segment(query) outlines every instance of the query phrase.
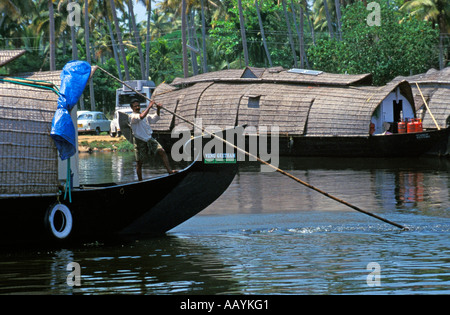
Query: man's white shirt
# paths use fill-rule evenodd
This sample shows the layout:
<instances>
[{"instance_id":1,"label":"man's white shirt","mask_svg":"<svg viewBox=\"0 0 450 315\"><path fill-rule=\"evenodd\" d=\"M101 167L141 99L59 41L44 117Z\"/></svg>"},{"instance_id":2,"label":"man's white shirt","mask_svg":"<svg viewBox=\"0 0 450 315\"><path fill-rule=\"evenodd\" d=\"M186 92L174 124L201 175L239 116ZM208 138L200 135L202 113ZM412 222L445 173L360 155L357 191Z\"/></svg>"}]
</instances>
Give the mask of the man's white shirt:
<instances>
[{"instance_id":1,"label":"man's white shirt","mask_svg":"<svg viewBox=\"0 0 450 315\"><path fill-rule=\"evenodd\" d=\"M129 120L134 136L139 139L146 142L152 138L153 129L150 126L160 120L160 116L155 113L153 114L149 114L143 119L140 118L140 114L136 113L131 113L129 116Z\"/></svg>"}]
</instances>

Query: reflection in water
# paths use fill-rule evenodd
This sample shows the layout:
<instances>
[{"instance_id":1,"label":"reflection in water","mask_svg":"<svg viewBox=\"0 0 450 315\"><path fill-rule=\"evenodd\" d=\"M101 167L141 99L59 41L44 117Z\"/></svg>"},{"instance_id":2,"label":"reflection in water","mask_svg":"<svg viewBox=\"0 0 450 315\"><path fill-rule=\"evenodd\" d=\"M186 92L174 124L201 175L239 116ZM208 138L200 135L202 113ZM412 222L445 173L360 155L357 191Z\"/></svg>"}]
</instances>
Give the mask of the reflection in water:
<instances>
[{"instance_id":1,"label":"reflection in water","mask_svg":"<svg viewBox=\"0 0 450 315\"><path fill-rule=\"evenodd\" d=\"M369 211L381 212L422 208L448 209L450 196L449 189L448 172L450 168L450 160L434 158L407 159L309 158L281 157L279 167L297 177L339 198ZM317 193L276 172L261 173L259 164L243 165L234 181L222 197L200 214L253 213L269 213L277 211L324 210L350 211L347 207ZM120 182L136 180L134 157L133 153L97 153L80 155L80 183ZM144 166L144 178L166 173L160 160L156 159ZM187 165L178 165L179 170Z\"/></svg>"},{"instance_id":2,"label":"reflection in water","mask_svg":"<svg viewBox=\"0 0 450 315\"><path fill-rule=\"evenodd\" d=\"M203 212L169 232L167 237L110 244L90 244L68 249L8 249L0 251L0 294L23 293L54 294L103 294L116 293L149 294L425 294L450 294L450 275L448 264L450 221L450 159L335 159L281 158L279 167L317 187L366 210L382 213L385 217L410 227L410 232L401 232L396 228L351 210L277 173L261 173L258 166L248 165L243 167L225 194ZM85 183L118 182L135 180L134 157L132 153L97 153L90 155L80 155L80 179ZM67 264L73 261L81 265L81 287L67 286ZM375 262L381 266L381 285L373 288L367 285L367 264ZM146 166L146 177L165 173L164 167L156 162Z\"/></svg>"},{"instance_id":3,"label":"reflection in water","mask_svg":"<svg viewBox=\"0 0 450 315\"><path fill-rule=\"evenodd\" d=\"M268 214L252 215L203 216L177 229L169 236L160 238L100 245L92 244L70 249L45 250L8 254L2 254L0 274L0 294L20 293L59 294L303 294L374 294L378 293L394 294L449 293L450 277L448 261L450 222L442 220L438 225L427 217L410 232L404 233L378 225L367 225L347 212L333 213L304 211L277 216ZM73 260L81 265L81 287L68 287L66 266ZM369 287L366 282L368 272L366 268L370 262L380 263L382 279L380 287Z\"/></svg>"},{"instance_id":4,"label":"reflection in water","mask_svg":"<svg viewBox=\"0 0 450 315\"><path fill-rule=\"evenodd\" d=\"M398 188L398 193L396 195L399 205L408 205L417 206L418 203L424 201L424 176L423 172L418 172L414 173L408 172L398 172L398 184L396 185Z\"/></svg>"},{"instance_id":5,"label":"reflection in water","mask_svg":"<svg viewBox=\"0 0 450 315\"><path fill-rule=\"evenodd\" d=\"M448 214L450 196L449 189L449 177L450 161L437 159L339 159L282 158L280 168L303 180L341 199L369 211L380 212L415 210L420 211L432 208L436 211L442 210ZM221 199L202 212L202 214L245 213L267 213L305 210L338 211L354 211L277 173L263 173L255 171L254 167L244 167Z\"/></svg>"},{"instance_id":6,"label":"reflection in water","mask_svg":"<svg viewBox=\"0 0 450 315\"><path fill-rule=\"evenodd\" d=\"M234 280L230 268L218 259L214 250L200 245L192 240L184 238L165 237L148 240L134 241L126 243L98 246L98 245L72 249L49 250L35 253L35 259L24 258L22 253L17 257L3 258L1 263L2 269L0 276L2 283L0 287L0 294L11 293L28 293L37 292L55 294L103 294L107 293L172 294L178 293L199 294L218 294L233 290L240 292L238 281ZM67 278L70 272L66 270L70 262L77 262L81 267L81 277L80 286L71 286L67 284Z\"/></svg>"}]
</instances>

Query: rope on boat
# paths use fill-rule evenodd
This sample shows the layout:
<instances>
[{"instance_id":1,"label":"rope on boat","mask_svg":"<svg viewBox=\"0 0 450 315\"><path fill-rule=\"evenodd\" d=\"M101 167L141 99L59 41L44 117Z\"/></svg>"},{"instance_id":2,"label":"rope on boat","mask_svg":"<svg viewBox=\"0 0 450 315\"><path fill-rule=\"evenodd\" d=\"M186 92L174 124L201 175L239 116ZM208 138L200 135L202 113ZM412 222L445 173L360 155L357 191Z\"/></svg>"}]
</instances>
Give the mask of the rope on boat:
<instances>
[{"instance_id":1,"label":"rope on boat","mask_svg":"<svg viewBox=\"0 0 450 315\"><path fill-rule=\"evenodd\" d=\"M33 87L35 88L46 89L52 91L56 94L59 95L59 91L57 87L57 86L50 82L39 80L26 79L13 77L4 77L0 79L1 82L6 82L16 84Z\"/></svg>"},{"instance_id":2,"label":"rope on boat","mask_svg":"<svg viewBox=\"0 0 450 315\"><path fill-rule=\"evenodd\" d=\"M67 160L67 171L65 187L64 199L65 201L68 193L68 195L70 204L71 203L72 203L71 191L72 187L72 177L70 157Z\"/></svg>"},{"instance_id":3,"label":"rope on boat","mask_svg":"<svg viewBox=\"0 0 450 315\"><path fill-rule=\"evenodd\" d=\"M255 159L261 163L266 165L270 167L280 174L284 175L305 186L323 195L349 207L359 212L375 218L384 222L392 225L401 229L405 231L409 230L407 227L394 222L362 209L345 201L334 196L308 183L277 167L242 149L233 144L226 140L205 129L204 127L196 125L196 124L177 114L168 109L161 106L161 108L180 119L196 128L197 128L217 139L232 147L250 157ZM144 98L151 102L152 100L145 95L139 92L135 89L99 66L94 66L97 68L93 71L99 69L113 79L122 84Z\"/></svg>"}]
</instances>

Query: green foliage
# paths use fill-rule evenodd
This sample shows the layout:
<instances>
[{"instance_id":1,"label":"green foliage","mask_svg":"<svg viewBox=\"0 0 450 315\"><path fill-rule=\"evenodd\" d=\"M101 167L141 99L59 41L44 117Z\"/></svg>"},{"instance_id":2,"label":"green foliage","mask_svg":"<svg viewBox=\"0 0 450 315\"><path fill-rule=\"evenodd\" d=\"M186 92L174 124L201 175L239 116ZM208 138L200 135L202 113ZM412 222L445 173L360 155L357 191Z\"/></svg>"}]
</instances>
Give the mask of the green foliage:
<instances>
[{"instance_id":1,"label":"green foliage","mask_svg":"<svg viewBox=\"0 0 450 315\"><path fill-rule=\"evenodd\" d=\"M150 58L150 77L157 85L165 81L169 83L172 82L175 77L183 77L182 62L182 57L180 53L181 49L181 41L177 39L181 37L181 32L179 31L164 36L151 43Z\"/></svg>"},{"instance_id":2,"label":"green foliage","mask_svg":"<svg viewBox=\"0 0 450 315\"><path fill-rule=\"evenodd\" d=\"M237 0L231 0L228 12L228 18L223 20L213 21L212 28L209 32L212 47L218 52L218 57L227 62L224 66L239 68L244 67L243 49L240 31L240 26ZM260 1L259 3L262 22L265 29L265 33L271 56L274 66L292 67L292 57L288 40L286 23L284 19L284 14L281 6L268 1ZM244 17L248 51L250 56L249 61L251 66L264 67L268 67L268 62L264 50L262 38L255 6L254 5L254 0L242 0L243 12Z\"/></svg>"},{"instance_id":3,"label":"green foliage","mask_svg":"<svg viewBox=\"0 0 450 315\"><path fill-rule=\"evenodd\" d=\"M96 106L98 110L101 110L105 113L113 113L115 108L116 96L116 89L120 88L120 84L106 76L103 72L97 71L93 78ZM100 66L104 69L117 77L118 75L115 61L112 57ZM85 108L90 108L89 99L89 89L86 89L84 94Z\"/></svg>"},{"instance_id":4,"label":"green foliage","mask_svg":"<svg viewBox=\"0 0 450 315\"><path fill-rule=\"evenodd\" d=\"M309 17L314 21L316 28L312 30L305 14L304 25L304 36L310 68L336 73L373 73L375 84L384 84L396 76L420 73L438 65L438 21L447 21L448 14L434 18L435 29L412 11L412 6L403 6L404 0L385 1L377 0L381 6L381 26L368 26L366 20L371 11L367 10L362 1L343 1L352 4L342 9L342 40L330 40L327 31L320 33L321 27L328 29L322 7L323 1L302 1L294 1L296 21L299 24L299 5L307 3ZM8 49L20 48L28 50L26 55L0 69L0 74L10 74L49 70L48 2L35 0L8 0L15 6L6 6L0 17L0 47ZM172 82L174 78L183 76L179 2L162 2L161 6L153 6L151 28L150 77L157 85L163 82ZM244 61L237 0L225 0L206 6L207 52L208 71L215 71L227 68L243 68ZM258 1L269 52L274 66L293 67L293 59L283 7L280 1ZM97 64L119 78L118 71L124 72L124 68L117 69L113 53L113 47L106 23L104 10L109 1L89 1L91 49L96 53L91 64ZM269 67L265 51L254 0L242 0L250 67ZM66 24L67 11L65 7L67 1L55 1L57 69L61 69L72 58L70 29ZM121 86L98 71L94 77L96 109L112 114L115 106L115 90ZM118 8L122 13L120 26L124 40L131 80L141 78L140 61L135 41L133 42L126 7ZM188 2L190 12L194 11L196 30L196 43L202 45L200 7L198 2ZM86 60L84 26L76 28L76 38L79 60ZM300 47L292 17L291 0L286 0L296 55L298 61ZM337 26L334 1L328 0L334 32ZM143 53L145 49L146 22L139 23ZM85 90L84 97L85 108L90 108L89 88ZM426 10L425 1L413 0L415 4L423 4ZM197 56L197 64L201 66L201 56ZM447 2L439 0L432 3L438 4Z\"/></svg>"},{"instance_id":5,"label":"green foliage","mask_svg":"<svg viewBox=\"0 0 450 315\"><path fill-rule=\"evenodd\" d=\"M374 77L374 84L379 85L387 83L395 77L401 75L408 75L425 72L432 67L438 67L437 62L439 31L432 28L430 23L410 17L389 6L382 0L381 4L381 26L369 26L365 20L370 13L360 1L344 9L342 19L342 41L334 40L320 40L308 50L308 55L314 68L329 72L356 74L361 73L372 73Z\"/></svg>"}]
</instances>

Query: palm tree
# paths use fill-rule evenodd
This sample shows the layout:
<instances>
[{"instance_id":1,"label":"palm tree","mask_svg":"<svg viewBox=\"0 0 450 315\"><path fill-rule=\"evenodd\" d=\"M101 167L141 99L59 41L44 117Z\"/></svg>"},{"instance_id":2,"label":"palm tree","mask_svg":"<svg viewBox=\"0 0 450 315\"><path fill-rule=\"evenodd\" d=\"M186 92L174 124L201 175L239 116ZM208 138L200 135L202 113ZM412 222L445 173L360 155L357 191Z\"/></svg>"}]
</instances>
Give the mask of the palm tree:
<instances>
[{"instance_id":1,"label":"palm tree","mask_svg":"<svg viewBox=\"0 0 450 315\"><path fill-rule=\"evenodd\" d=\"M247 43L245 29L245 25L241 0L238 0L239 16L240 25L241 37L243 48L245 64L247 67L249 64L248 52Z\"/></svg>"},{"instance_id":2,"label":"palm tree","mask_svg":"<svg viewBox=\"0 0 450 315\"><path fill-rule=\"evenodd\" d=\"M197 54L199 54L198 43L196 39L195 30L195 22L194 24L195 16L195 12L192 8L187 16L187 21L189 41L190 45L189 47L190 51L192 68L193 72L193 75L197 75L198 71ZM197 45L197 49L195 48Z\"/></svg>"},{"instance_id":3,"label":"palm tree","mask_svg":"<svg viewBox=\"0 0 450 315\"><path fill-rule=\"evenodd\" d=\"M304 69L304 48L303 29L303 11L301 5L300 8L300 30L299 28L295 17L296 13L293 0L291 0L291 8L293 19L297 34L299 42L300 54L300 67Z\"/></svg>"},{"instance_id":4,"label":"palm tree","mask_svg":"<svg viewBox=\"0 0 450 315\"><path fill-rule=\"evenodd\" d=\"M411 1L406 1L400 9L400 10L412 13L410 14L418 17L418 18L432 22L434 28L434 25L438 25L440 33L450 33L450 1L446 0L409 0Z\"/></svg>"},{"instance_id":5,"label":"palm tree","mask_svg":"<svg viewBox=\"0 0 450 315\"><path fill-rule=\"evenodd\" d=\"M18 47L25 44L24 41L28 41L28 37L23 38L23 33L27 33L30 21L37 13L36 4L31 0L0 0L0 35L4 41L3 47L9 48L8 46ZM35 38L38 34L34 34Z\"/></svg>"},{"instance_id":6,"label":"palm tree","mask_svg":"<svg viewBox=\"0 0 450 315\"><path fill-rule=\"evenodd\" d=\"M113 54L116 64L118 76L120 80L123 80L123 77L121 69L121 63L118 51L117 45L115 39L111 21L112 13L110 15L110 10L108 10L108 0L103 0L99 2L99 7L101 14L105 20L110 39L111 44L113 52Z\"/></svg>"},{"instance_id":7,"label":"palm tree","mask_svg":"<svg viewBox=\"0 0 450 315\"><path fill-rule=\"evenodd\" d=\"M341 15L340 2L339 0L335 0L336 20L337 18L337 32L340 40L342 40L341 25Z\"/></svg>"},{"instance_id":8,"label":"palm tree","mask_svg":"<svg viewBox=\"0 0 450 315\"><path fill-rule=\"evenodd\" d=\"M137 0L143 3L147 9L147 13L146 34L146 41L145 68L145 79L149 78L150 74L150 54L151 34L151 29L150 31L151 23L151 15L152 9L151 4L152 0Z\"/></svg>"},{"instance_id":9,"label":"palm tree","mask_svg":"<svg viewBox=\"0 0 450 315\"><path fill-rule=\"evenodd\" d=\"M333 29L332 18L331 16L332 12L329 8L335 5L333 0L317 0L313 2L314 25L317 30L322 31L328 29L329 38L333 38Z\"/></svg>"},{"instance_id":10,"label":"palm tree","mask_svg":"<svg viewBox=\"0 0 450 315\"><path fill-rule=\"evenodd\" d=\"M314 28L313 24L312 19L309 14L309 10L307 0L302 0L303 2L302 6L303 6L305 11L306 17L308 21L308 23L310 30L311 34L312 44L315 45L315 35Z\"/></svg>"},{"instance_id":11,"label":"palm tree","mask_svg":"<svg viewBox=\"0 0 450 315\"><path fill-rule=\"evenodd\" d=\"M126 80L130 80L130 76L129 72L128 63L126 58L126 54L123 40L122 38L122 34L120 29L119 22L117 16L115 3L113 2L116 0L110 0L110 6L113 18L114 23L119 45L123 63L125 74L125 76Z\"/></svg>"},{"instance_id":12,"label":"palm tree","mask_svg":"<svg viewBox=\"0 0 450 315\"><path fill-rule=\"evenodd\" d=\"M204 73L208 72L207 62L206 43L206 31L204 5L204 0L201 0L201 12L202 32L202 45L203 59L202 57L203 63L202 61L203 67L203 71Z\"/></svg>"},{"instance_id":13,"label":"palm tree","mask_svg":"<svg viewBox=\"0 0 450 315\"><path fill-rule=\"evenodd\" d=\"M182 45L183 65L183 73L185 78L189 77L188 66L187 52L187 48L186 29L187 31L186 15L187 5L186 0L182 0L181 15L182 25L181 29L182 35Z\"/></svg>"},{"instance_id":14,"label":"palm tree","mask_svg":"<svg viewBox=\"0 0 450 315\"><path fill-rule=\"evenodd\" d=\"M130 30L133 35L132 37L136 43L138 50L140 64L141 76L142 80L146 80L145 73L145 68L144 57L142 52L142 48L141 44L140 35L137 29L136 23L133 6L132 0L128 0L127 2L131 24L132 29Z\"/></svg>"},{"instance_id":15,"label":"palm tree","mask_svg":"<svg viewBox=\"0 0 450 315\"><path fill-rule=\"evenodd\" d=\"M294 46L294 42L291 29L290 22L286 7L285 0L282 0L282 4L285 17L285 19L287 27L289 39L290 44L293 57L293 61L294 67L297 67L297 61L296 54Z\"/></svg>"},{"instance_id":16,"label":"palm tree","mask_svg":"<svg viewBox=\"0 0 450 315\"><path fill-rule=\"evenodd\" d=\"M11 17L11 19L16 20L20 19L20 17L25 15L25 13L30 12L32 11L34 7L33 2L32 0L1 0L0 3L0 9L2 13L3 11L6 15Z\"/></svg>"},{"instance_id":17,"label":"palm tree","mask_svg":"<svg viewBox=\"0 0 450 315\"><path fill-rule=\"evenodd\" d=\"M271 58L270 53L267 46L266 39L262 22L260 11L258 3L258 0L255 0L255 6L257 14L260 29L262 40L263 38L263 44L270 67L272 67L273 66Z\"/></svg>"},{"instance_id":18,"label":"palm tree","mask_svg":"<svg viewBox=\"0 0 450 315\"><path fill-rule=\"evenodd\" d=\"M86 60L90 65L91 63L90 42L90 38L89 17L89 5L88 0L85 0L84 3L85 10L84 13L85 22L84 26L85 36L86 58ZM94 93L93 80L91 79L89 80L90 100L91 110L94 111L95 109L95 97Z\"/></svg>"},{"instance_id":19,"label":"palm tree","mask_svg":"<svg viewBox=\"0 0 450 315\"><path fill-rule=\"evenodd\" d=\"M55 35L55 24L54 11L53 2L52 0L48 0L49 20L49 35L50 63L50 71L55 71L56 69L56 56Z\"/></svg>"},{"instance_id":20,"label":"palm tree","mask_svg":"<svg viewBox=\"0 0 450 315\"><path fill-rule=\"evenodd\" d=\"M328 29L330 37L331 38L333 38L333 31L331 17L330 12L328 6L327 0L323 0L323 4L326 17Z\"/></svg>"}]
</instances>

